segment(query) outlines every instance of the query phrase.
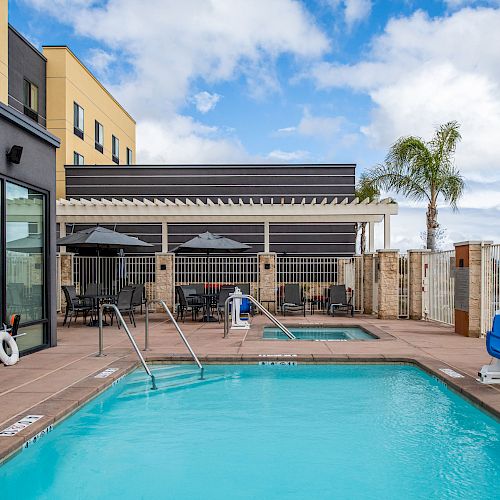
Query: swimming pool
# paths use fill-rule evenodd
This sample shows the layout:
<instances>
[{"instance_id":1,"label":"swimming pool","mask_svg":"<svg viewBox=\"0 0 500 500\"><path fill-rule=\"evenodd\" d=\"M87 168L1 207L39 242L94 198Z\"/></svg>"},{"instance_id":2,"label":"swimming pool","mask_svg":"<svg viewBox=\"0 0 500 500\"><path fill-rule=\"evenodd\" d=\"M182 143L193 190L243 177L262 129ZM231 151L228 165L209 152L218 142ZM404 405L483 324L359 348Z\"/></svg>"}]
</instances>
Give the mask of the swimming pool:
<instances>
[{"instance_id":1,"label":"swimming pool","mask_svg":"<svg viewBox=\"0 0 500 500\"><path fill-rule=\"evenodd\" d=\"M0 467L0 495L2 499L119 499L158 498L187 499L289 498L452 499L497 499L500 476L500 424L449 390L445 385L412 366L384 365L299 365L293 366L207 365L208 383L173 391L145 391L148 384L143 373L135 372L85 406L36 443ZM155 367L160 385L173 382L175 373L187 373L192 368L185 366Z\"/></svg>"},{"instance_id":2,"label":"swimming pool","mask_svg":"<svg viewBox=\"0 0 500 500\"><path fill-rule=\"evenodd\" d=\"M349 340L373 340L379 338L374 335L369 333L360 327L341 327L319 326L315 327L309 326L289 326L287 327L294 336L300 340L336 341ZM273 327L264 327L263 332L263 338L268 339L289 340L288 336L282 332L279 328Z\"/></svg>"}]
</instances>

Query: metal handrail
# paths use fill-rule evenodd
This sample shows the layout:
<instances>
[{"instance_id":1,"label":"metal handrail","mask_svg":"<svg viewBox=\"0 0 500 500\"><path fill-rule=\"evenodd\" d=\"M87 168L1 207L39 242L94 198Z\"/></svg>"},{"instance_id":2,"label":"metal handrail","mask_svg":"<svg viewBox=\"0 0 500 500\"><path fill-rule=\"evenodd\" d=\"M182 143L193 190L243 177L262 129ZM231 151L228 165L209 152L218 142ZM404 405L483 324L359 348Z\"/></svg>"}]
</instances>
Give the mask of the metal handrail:
<instances>
[{"instance_id":1,"label":"metal handrail","mask_svg":"<svg viewBox=\"0 0 500 500\"><path fill-rule=\"evenodd\" d=\"M241 298L247 298L282 331L290 339L296 339L296 337L273 315L261 304L254 297L250 295L245 294L241 294ZM229 302L236 298L231 294L226 300L224 304L224 338L227 338L229 331Z\"/></svg>"},{"instance_id":2,"label":"metal handrail","mask_svg":"<svg viewBox=\"0 0 500 500\"><path fill-rule=\"evenodd\" d=\"M164 301L160 299L154 299L147 302L145 308L145 345L144 349L146 352L149 348L149 305L154 304L160 304L163 308L171 320L180 336L200 370L200 379L203 380L204 378L204 368L199 359L191 347L188 341L174 317L170 310Z\"/></svg>"},{"instance_id":3,"label":"metal handrail","mask_svg":"<svg viewBox=\"0 0 500 500\"><path fill-rule=\"evenodd\" d=\"M121 313L118 308L115 304L102 304L99 309L99 352L97 356L105 356L104 351L103 324L103 313L104 309L113 309L116 315L118 321L120 321L136 353L140 360L143 367L147 374L151 379L152 386L151 389L156 390L157 388L156 384L155 377L151 372L144 359Z\"/></svg>"}]
</instances>

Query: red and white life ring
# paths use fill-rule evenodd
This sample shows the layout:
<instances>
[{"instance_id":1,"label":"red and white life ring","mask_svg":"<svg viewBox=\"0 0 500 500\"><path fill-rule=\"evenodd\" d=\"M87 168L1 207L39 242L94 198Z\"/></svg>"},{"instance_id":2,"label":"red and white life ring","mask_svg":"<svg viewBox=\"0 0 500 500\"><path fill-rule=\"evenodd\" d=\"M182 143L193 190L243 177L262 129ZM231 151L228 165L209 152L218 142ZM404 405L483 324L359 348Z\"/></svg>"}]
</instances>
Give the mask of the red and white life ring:
<instances>
[{"instance_id":1,"label":"red and white life ring","mask_svg":"<svg viewBox=\"0 0 500 500\"><path fill-rule=\"evenodd\" d=\"M19 350L16 342L14 338L5 330L0 330L0 359L6 366L10 366L16 364L19 359ZM4 349L3 344L4 342L8 345L12 353L9 356Z\"/></svg>"}]
</instances>

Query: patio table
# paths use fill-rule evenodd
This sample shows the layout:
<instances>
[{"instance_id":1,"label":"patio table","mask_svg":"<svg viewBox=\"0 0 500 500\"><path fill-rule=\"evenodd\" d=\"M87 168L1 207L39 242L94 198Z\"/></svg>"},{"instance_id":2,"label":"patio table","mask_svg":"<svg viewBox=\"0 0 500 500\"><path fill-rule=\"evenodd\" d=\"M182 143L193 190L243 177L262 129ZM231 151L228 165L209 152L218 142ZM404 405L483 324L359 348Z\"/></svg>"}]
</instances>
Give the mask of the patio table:
<instances>
[{"instance_id":1,"label":"patio table","mask_svg":"<svg viewBox=\"0 0 500 500\"><path fill-rule=\"evenodd\" d=\"M204 301L204 313L202 319L203 322L217 322L217 319L211 315L211 303L213 299L218 297L218 293L208 293L204 294L194 294L189 297L201 297Z\"/></svg>"},{"instance_id":2,"label":"patio table","mask_svg":"<svg viewBox=\"0 0 500 500\"><path fill-rule=\"evenodd\" d=\"M102 304L111 300L116 300L117 295L111 294L103 294L84 294L79 296L79 298L84 299L88 299L92 301L92 306L90 320L87 326L92 327L99 326L98 315L99 308ZM103 326L109 326L109 323L103 320ZM94 317L94 311L96 311L96 315Z\"/></svg>"}]
</instances>

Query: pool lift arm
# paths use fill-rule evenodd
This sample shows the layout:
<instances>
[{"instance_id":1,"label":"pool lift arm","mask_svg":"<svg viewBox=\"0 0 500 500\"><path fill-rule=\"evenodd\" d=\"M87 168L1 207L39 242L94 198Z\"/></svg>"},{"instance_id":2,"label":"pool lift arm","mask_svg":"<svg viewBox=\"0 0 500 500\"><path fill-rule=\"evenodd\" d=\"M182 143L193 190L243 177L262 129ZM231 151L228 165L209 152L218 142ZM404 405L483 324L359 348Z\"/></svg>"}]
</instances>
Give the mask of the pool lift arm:
<instances>
[{"instance_id":1,"label":"pool lift arm","mask_svg":"<svg viewBox=\"0 0 500 500\"><path fill-rule=\"evenodd\" d=\"M479 381L485 384L500 384L500 311L496 311L495 317L494 317L491 331L487 332L486 341L487 352L492 356L493 360L490 364L484 365L478 373Z\"/></svg>"}]
</instances>

